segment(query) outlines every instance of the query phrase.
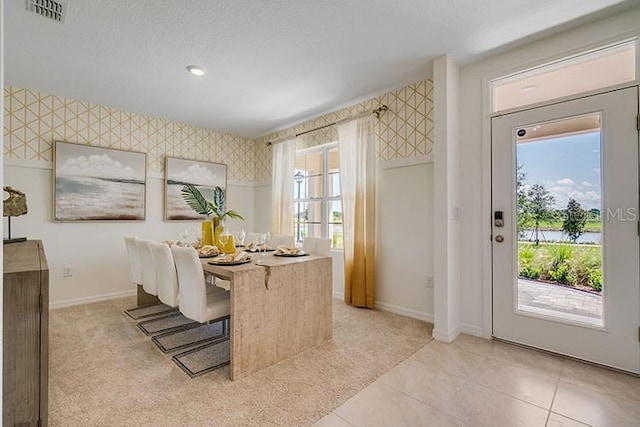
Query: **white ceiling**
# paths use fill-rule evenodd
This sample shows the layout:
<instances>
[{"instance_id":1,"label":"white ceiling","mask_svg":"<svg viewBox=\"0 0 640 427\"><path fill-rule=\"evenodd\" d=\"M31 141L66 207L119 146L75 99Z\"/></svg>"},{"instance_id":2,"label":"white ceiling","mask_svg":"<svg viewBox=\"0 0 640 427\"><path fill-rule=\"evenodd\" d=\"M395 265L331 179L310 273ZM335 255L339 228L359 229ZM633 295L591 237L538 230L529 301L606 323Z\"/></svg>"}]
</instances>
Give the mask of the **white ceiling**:
<instances>
[{"instance_id":1,"label":"white ceiling","mask_svg":"<svg viewBox=\"0 0 640 427\"><path fill-rule=\"evenodd\" d=\"M431 59L449 52L461 65L525 38L531 39L639 4L638 0L366 0L67 0L68 10L64 25L26 11L24 0L6 0L5 6L5 83L139 113L164 118L253 138L431 75ZM188 64L199 64L209 71L198 79L185 72Z\"/></svg>"}]
</instances>

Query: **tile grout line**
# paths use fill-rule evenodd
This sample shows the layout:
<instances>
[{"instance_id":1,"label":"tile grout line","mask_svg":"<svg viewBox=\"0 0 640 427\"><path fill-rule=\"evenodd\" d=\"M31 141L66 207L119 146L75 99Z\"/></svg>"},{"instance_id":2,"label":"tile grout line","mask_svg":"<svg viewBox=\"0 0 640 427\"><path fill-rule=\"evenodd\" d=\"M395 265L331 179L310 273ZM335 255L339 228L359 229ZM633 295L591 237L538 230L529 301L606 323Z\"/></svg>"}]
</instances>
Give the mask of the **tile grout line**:
<instances>
[{"instance_id":1,"label":"tile grout line","mask_svg":"<svg viewBox=\"0 0 640 427\"><path fill-rule=\"evenodd\" d=\"M530 402L528 402L517 397L498 390L493 389L477 382L460 374L454 373L444 369L443 372L447 374L463 380L466 383L471 383L486 390L494 392L498 394L518 401L547 411L547 422L552 408L555 395L560 379L562 371L562 367L556 381L556 387L549 408L546 408ZM452 342L447 345L451 345L458 350L464 353L482 357L483 362L490 359L493 360L497 360L490 357L490 352L484 355L462 348L459 346L454 346ZM381 383L399 391L428 406L431 406L407 393L383 382ZM517 368L521 368L518 365L508 360L499 359L496 361L503 363L507 363ZM462 421L446 412L440 411L458 420ZM428 367L430 366L421 362L416 360L416 362Z\"/></svg>"},{"instance_id":2,"label":"tile grout line","mask_svg":"<svg viewBox=\"0 0 640 427\"><path fill-rule=\"evenodd\" d=\"M333 411L329 412L333 414L351 426L355 427L355 425L342 417L333 410ZM345 402L343 404L347 402L345 400Z\"/></svg>"},{"instance_id":3,"label":"tile grout line","mask_svg":"<svg viewBox=\"0 0 640 427\"><path fill-rule=\"evenodd\" d=\"M555 400L559 387L560 380L561 380L565 365L564 360L563 362L558 377L551 402L547 416L547 419L545 423L545 426L547 426L549 421L550 416L552 412L553 407Z\"/></svg>"},{"instance_id":4,"label":"tile grout line","mask_svg":"<svg viewBox=\"0 0 640 427\"><path fill-rule=\"evenodd\" d=\"M553 398L555 398L555 389L549 408L546 408L511 395L500 390L497 390L486 386L475 381L471 378L464 377L463 375L451 372L445 369L441 370L447 374L463 380L466 382L470 383L487 390L492 391L506 397L514 399L518 401L550 412L553 404ZM469 353L477 356L481 356L483 362L489 360L490 358L489 354L483 356L479 354L456 346L457 349L465 353ZM508 360L502 360L490 359L502 363L505 363L520 369L526 369ZM557 389L562 372L562 368L561 368L556 384L556 389ZM419 361L416 362L428 367L430 366Z\"/></svg>"},{"instance_id":5,"label":"tile grout line","mask_svg":"<svg viewBox=\"0 0 640 427\"><path fill-rule=\"evenodd\" d=\"M625 393L621 391L615 391L610 389L604 390L588 383L581 382L578 380L573 379L569 377L563 379L564 369L565 364L570 363L576 363L584 367L596 369L599 369L609 374L616 374L628 377L636 378L635 375L623 372L619 372L614 369L609 369L605 366L598 366L597 364L593 364L587 361L575 360L568 358L564 358L560 379L567 384L574 387L583 388L592 392L598 393L615 400L623 400L632 403L638 404L640 401L639 399L631 398Z\"/></svg>"},{"instance_id":6,"label":"tile grout line","mask_svg":"<svg viewBox=\"0 0 640 427\"><path fill-rule=\"evenodd\" d=\"M466 425L467 423L455 416L444 410L435 407L426 402L425 402L409 393L394 386L378 380L374 381L374 383L377 382L382 385L396 391L429 408L435 411L443 414Z\"/></svg>"}]
</instances>

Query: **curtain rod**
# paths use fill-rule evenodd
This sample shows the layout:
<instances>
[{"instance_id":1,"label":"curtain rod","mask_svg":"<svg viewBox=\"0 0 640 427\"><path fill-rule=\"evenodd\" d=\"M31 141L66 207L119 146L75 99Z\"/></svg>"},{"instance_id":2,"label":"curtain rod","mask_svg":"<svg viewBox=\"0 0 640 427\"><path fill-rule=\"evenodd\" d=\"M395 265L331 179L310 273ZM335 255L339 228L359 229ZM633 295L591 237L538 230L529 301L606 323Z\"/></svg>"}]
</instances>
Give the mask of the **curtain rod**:
<instances>
[{"instance_id":1,"label":"curtain rod","mask_svg":"<svg viewBox=\"0 0 640 427\"><path fill-rule=\"evenodd\" d=\"M341 120L324 125L311 129L303 131L292 136L288 136L282 137L273 141L269 141L265 144L268 146L272 146L272 145L294 137L298 137L319 130L329 127L334 126L337 124L363 117L369 114L373 114L376 118L380 117L381 113L387 111L388 109L387 105L383 104L370 112L366 112L354 115Z\"/></svg>"}]
</instances>

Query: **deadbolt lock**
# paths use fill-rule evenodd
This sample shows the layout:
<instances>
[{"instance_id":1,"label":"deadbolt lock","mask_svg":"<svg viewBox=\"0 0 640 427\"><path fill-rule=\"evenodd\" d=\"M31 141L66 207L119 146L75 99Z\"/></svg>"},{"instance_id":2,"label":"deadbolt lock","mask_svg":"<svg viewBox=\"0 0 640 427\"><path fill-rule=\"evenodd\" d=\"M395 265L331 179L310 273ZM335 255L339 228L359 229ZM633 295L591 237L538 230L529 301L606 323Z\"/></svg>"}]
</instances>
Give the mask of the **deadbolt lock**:
<instances>
[{"instance_id":1,"label":"deadbolt lock","mask_svg":"<svg viewBox=\"0 0 640 427\"><path fill-rule=\"evenodd\" d=\"M501 243L504 241L504 237L501 235L497 235L495 238L496 242Z\"/></svg>"}]
</instances>

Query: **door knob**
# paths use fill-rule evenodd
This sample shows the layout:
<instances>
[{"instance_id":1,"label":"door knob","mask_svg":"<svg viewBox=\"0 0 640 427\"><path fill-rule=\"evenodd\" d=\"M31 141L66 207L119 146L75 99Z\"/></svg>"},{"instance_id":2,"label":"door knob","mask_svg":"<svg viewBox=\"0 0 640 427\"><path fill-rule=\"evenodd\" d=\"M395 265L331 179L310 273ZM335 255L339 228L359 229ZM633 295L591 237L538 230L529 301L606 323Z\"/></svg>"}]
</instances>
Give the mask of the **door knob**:
<instances>
[{"instance_id":1,"label":"door knob","mask_svg":"<svg viewBox=\"0 0 640 427\"><path fill-rule=\"evenodd\" d=\"M495 238L496 242L500 243L504 241L504 237L501 235L497 235Z\"/></svg>"}]
</instances>

